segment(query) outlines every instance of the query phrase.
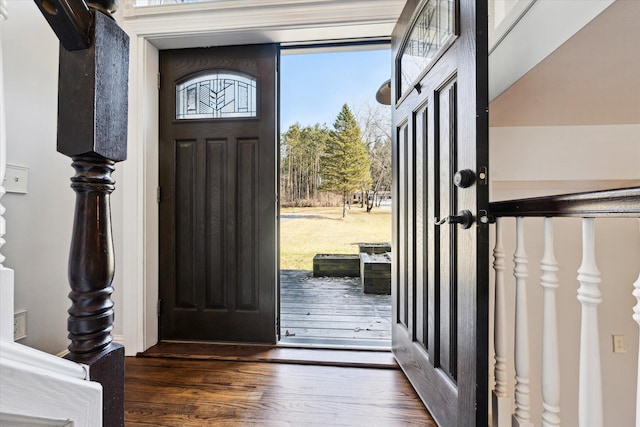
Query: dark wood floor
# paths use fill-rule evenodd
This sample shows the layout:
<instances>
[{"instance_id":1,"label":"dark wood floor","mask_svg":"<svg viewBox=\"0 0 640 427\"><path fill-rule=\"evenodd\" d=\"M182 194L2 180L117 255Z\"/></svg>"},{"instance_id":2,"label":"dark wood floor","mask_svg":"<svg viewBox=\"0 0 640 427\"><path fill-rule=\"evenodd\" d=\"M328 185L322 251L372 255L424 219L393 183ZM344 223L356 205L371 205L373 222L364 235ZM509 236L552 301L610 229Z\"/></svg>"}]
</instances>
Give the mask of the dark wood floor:
<instances>
[{"instance_id":1,"label":"dark wood floor","mask_svg":"<svg viewBox=\"0 0 640 427\"><path fill-rule=\"evenodd\" d=\"M359 278L320 278L312 277L312 271L296 270L281 270L280 314L281 328L281 343L300 344L326 344L391 348L391 295L365 295Z\"/></svg>"},{"instance_id":2,"label":"dark wood floor","mask_svg":"<svg viewBox=\"0 0 640 427\"><path fill-rule=\"evenodd\" d=\"M126 361L125 382L125 426L353 426L436 426L400 370L273 363L237 361L165 359L160 358L128 357Z\"/></svg>"}]
</instances>

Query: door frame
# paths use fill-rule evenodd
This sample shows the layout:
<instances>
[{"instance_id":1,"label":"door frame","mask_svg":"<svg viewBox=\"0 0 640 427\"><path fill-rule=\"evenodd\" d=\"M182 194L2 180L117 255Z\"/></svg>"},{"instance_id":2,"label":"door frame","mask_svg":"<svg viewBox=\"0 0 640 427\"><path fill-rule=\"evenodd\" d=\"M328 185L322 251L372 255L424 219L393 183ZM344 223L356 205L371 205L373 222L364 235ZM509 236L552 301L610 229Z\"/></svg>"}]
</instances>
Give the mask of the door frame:
<instances>
[{"instance_id":1,"label":"door frame","mask_svg":"<svg viewBox=\"0 0 640 427\"><path fill-rule=\"evenodd\" d=\"M308 13L305 23L300 22L300 6L295 3L271 7L278 10L270 20L238 11L222 24L209 16L232 9L226 2L164 6L135 9L132 0L127 0L117 16L122 26L131 37L130 86L129 100L128 159L120 169L121 175L116 177L122 196L121 203L122 239L117 248L119 265L116 274L122 275L123 289L115 292L121 294L122 307L116 321L121 320L126 355L134 355L147 349L158 342L157 302L158 298L158 242L159 238L157 192L158 184L158 111L159 94L157 89L159 66L158 60L160 48L175 48L198 47L204 43L225 45L273 42L298 44L315 40L320 36L332 41L370 38L389 39L405 0L382 0L377 8L366 8L366 0L354 0L340 12L361 25L343 25L334 7L324 4L315 5L316 13ZM255 0L243 0L237 8L265 5ZM175 10L185 11L176 16Z\"/></svg>"}]
</instances>

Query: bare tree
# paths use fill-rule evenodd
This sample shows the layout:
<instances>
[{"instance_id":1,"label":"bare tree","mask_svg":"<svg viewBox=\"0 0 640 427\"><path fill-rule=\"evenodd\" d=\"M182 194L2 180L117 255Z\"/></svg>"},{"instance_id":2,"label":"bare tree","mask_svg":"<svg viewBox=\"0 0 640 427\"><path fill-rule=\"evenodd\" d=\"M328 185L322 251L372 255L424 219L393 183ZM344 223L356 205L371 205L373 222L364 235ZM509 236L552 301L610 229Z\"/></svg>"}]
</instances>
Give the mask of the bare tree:
<instances>
[{"instance_id":1,"label":"bare tree","mask_svg":"<svg viewBox=\"0 0 640 427\"><path fill-rule=\"evenodd\" d=\"M380 206L381 199L378 192L383 192L388 193L391 188L391 111L390 107L368 102L361 106L357 113L357 117L362 133L362 137L366 144L371 168L371 186L363 191L362 198L366 200L368 213L375 206Z\"/></svg>"}]
</instances>

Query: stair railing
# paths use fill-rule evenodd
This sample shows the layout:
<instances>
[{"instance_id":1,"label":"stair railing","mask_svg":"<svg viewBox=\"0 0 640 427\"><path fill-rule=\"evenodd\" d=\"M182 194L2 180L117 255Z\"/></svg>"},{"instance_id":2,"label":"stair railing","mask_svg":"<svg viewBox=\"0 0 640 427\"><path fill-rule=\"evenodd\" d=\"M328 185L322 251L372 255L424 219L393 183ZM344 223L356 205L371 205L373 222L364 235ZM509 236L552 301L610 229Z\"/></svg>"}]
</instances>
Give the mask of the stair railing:
<instances>
[{"instance_id":1,"label":"stair railing","mask_svg":"<svg viewBox=\"0 0 640 427\"><path fill-rule=\"evenodd\" d=\"M559 426L561 418L560 397L560 377L556 291L559 285L557 273L559 267L555 257L553 217L574 217L582 219L582 263L577 272L578 287L577 298L581 306L578 407L578 425L582 427L600 427L604 425L598 311L602 298L600 288L602 280L596 261L594 221L599 218L640 218L640 187L495 202L490 204L490 216L496 220L494 256L495 287L494 312L494 370L495 386L492 391L492 423L493 427L534 425L530 412L530 363L527 289L528 261L524 245L525 237L523 223L525 217L544 217L544 252L540 263L542 295L542 334L541 347L536 357L541 357L542 426ZM503 244L504 218L511 217L516 218L516 247L514 255L515 297L515 330L513 360L509 356L507 346L507 307L505 277L506 264ZM640 276L634 284L633 294L638 302L633 311L633 319L640 324ZM515 387L511 395L507 383L507 367L510 360L515 364ZM640 414L640 381L638 381L638 401L636 412ZM640 426L640 417L637 417L636 426Z\"/></svg>"}]
</instances>

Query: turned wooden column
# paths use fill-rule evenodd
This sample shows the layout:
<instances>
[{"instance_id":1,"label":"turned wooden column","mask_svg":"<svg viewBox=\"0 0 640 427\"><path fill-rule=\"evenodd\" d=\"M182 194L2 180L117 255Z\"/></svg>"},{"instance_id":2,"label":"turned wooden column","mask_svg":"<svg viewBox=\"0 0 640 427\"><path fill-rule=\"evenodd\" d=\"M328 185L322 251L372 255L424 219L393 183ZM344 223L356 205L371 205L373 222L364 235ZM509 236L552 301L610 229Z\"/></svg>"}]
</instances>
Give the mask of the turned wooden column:
<instances>
[{"instance_id":1,"label":"turned wooden column","mask_svg":"<svg viewBox=\"0 0 640 427\"><path fill-rule=\"evenodd\" d=\"M114 343L111 333L114 320L114 305L111 299L114 270L114 253L111 224L110 195L116 187L111 175L115 168L115 163L126 159L127 139L129 39L110 15L117 7L117 0L93 0L88 6L81 0L34 0L61 42L59 69L58 126L57 150L72 159L75 174L71 179L71 186L76 193L76 201L68 270L69 274L71 306L68 311L68 336L71 341L67 359L89 366L89 380L100 382L103 388L103 426L124 426L124 347Z\"/></svg>"},{"instance_id":2,"label":"turned wooden column","mask_svg":"<svg viewBox=\"0 0 640 427\"><path fill-rule=\"evenodd\" d=\"M76 193L76 204L68 270L71 289L69 296L73 304L68 311L69 350L76 360L97 352L101 352L112 344L111 332L114 318L113 303L110 297L113 291L112 282L114 275L114 256L112 236L109 196L114 189L114 182L111 176L115 162L97 157L74 157L72 165L76 171L71 186Z\"/></svg>"}]
</instances>

